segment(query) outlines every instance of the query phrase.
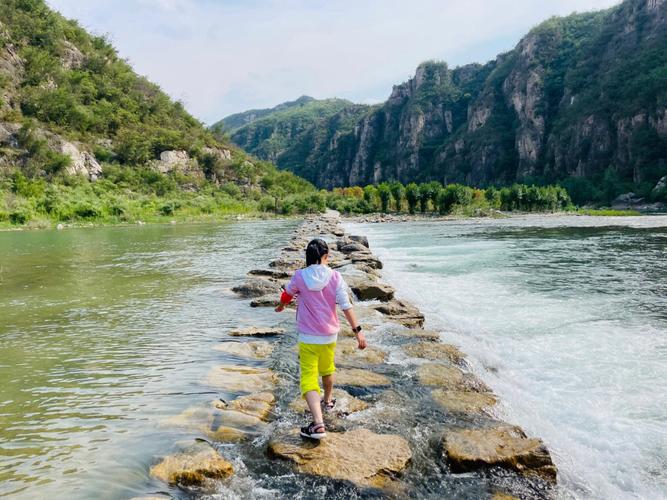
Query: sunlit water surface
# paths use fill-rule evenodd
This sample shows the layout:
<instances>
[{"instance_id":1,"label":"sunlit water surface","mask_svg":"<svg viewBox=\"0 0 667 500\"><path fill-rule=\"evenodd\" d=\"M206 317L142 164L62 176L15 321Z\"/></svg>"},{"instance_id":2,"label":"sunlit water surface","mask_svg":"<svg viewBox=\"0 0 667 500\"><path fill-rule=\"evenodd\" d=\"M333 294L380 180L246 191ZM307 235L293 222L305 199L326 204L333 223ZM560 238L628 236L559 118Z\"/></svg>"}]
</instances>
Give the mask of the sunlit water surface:
<instances>
[{"instance_id":1,"label":"sunlit water surface","mask_svg":"<svg viewBox=\"0 0 667 500\"><path fill-rule=\"evenodd\" d=\"M474 368L502 398L501 414L546 441L559 468L564 495L580 498L667 498L667 216L622 218L572 217L531 217L494 220L384 224L347 224L350 232L368 235L372 249L385 262L384 277L398 288L400 295L416 303L427 316L427 326L444 330L443 339L457 344L470 355Z\"/></svg>"}]
</instances>

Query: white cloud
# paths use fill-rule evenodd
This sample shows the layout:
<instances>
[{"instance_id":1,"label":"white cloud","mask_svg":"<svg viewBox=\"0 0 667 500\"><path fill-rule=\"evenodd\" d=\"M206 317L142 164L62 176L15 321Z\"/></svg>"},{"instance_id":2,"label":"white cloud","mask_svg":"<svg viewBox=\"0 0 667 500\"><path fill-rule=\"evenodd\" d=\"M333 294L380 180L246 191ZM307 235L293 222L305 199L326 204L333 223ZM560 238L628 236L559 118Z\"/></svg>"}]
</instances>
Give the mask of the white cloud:
<instances>
[{"instance_id":1,"label":"white cloud","mask_svg":"<svg viewBox=\"0 0 667 500\"><path fill-rule=\"evenodd\" d=\"M109 33L122 56L129 58L138 72L157 82L175 98L182 98L194 114L206 122L212 122L230 113L250 108L270 106L305 94L321 97L338 96L364 102L388 95L392 84L408 79L419 62L433 58L447 60L453 65L488 60L499 52L510 49L529 28L550 16L607 7L617 3L613 0L470 0L466 3L440 0L365 0L87 0L49 0L50 4L68 16L78 18L84 26L98 33Z\"/></svg>"}]
</instances>

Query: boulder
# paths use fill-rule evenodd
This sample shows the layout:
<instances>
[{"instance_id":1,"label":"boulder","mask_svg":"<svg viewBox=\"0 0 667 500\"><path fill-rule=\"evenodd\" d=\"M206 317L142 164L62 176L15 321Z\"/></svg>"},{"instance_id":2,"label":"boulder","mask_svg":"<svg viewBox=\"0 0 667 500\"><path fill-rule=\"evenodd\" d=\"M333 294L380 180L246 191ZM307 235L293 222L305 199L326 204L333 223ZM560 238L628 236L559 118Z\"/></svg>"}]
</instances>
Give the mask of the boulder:
<instances>
[{"instance_id":1,"label":"boulder","mask_svg":"<svg viewBox=\"0 0 667 500\"><path fill-rule=\"evenodd\" d=\"M449 389L465 389L465 379L464 374L459 368L438 363L428 363L417 367L417 377L421 385L442 387Z\"/></svg>"},{"instance_id":2,"label":"boulder","mask_svg":"<svg viewBox=\"0 0 667 500\"><path fill-rule=\"evenodd\" d=\"M211 369L206 380L207 385L222 389L228 392L243 392L252 393L258 391L272 390L277 382L277 377L270 369L264 368L243 367L239 366L222 365Z\"/></svg>"},{"instance_id":3,"label":"boulder","mask_svg":"<svg viewBox=\"0 0 667 500\"><path fill-rule=\"evenodd\" d=\"M260 392L239 397L228 403L222 400L215 402L215 406L219 409L230 410L246 414L259 419L263 421L267 421L275 404L276 400L275 396L269 392Z\"/></svg>"},{"instance_id":4,"label":"boulder","mask_svg":"<svg viewBox=\"0 0 667 500\"><path fill-rule=\"evenodd\" d=\"M273 352L274 346L268 342L264 341L257 341L253 342L247 342L243 343L239 342L227 342L214 346L213 349L222 352L236 356L248 358L262 359L268 357Z\"/></svg>"},{"instance_id":5,"label":"boulder","mask_svg":"<svg viewBox=\"0 0 667 500\"><path fill-rule=\"evenodd\" d=\"M153 167L161 173L165 174L175 172L181 172L181 173L197 171L197 164L196 159L191 159L187 151L181 150L170 150L161 152L160 159L152 162Z\"/></svg>"},{"instance_id":6,"label":"boulder","mask_svg":"<svg viewBox=\"0 0 667 500\"><path fill-rule=\"evenodd\" d=\"M233 287L231 290L245 298L254 298L274 294L277 301L282 290L277 283L269 280L257 278L250 278L240 285Z\"/></svg>"},{"instance_id":7,"label":"boulder","mask_svg":"<svg viewBox=\"0 0 667 500\"><path fill-rule=\"evenodd\" d=\"M285 271L274 269L265 270L261 269L253 270L248 272L248 275L254 276L258 276L264 278L272 280L283 280L291 278L291 274Z\"/></svg>"},{"instance_id":8,"label":"boulder","mask_svg":"<svg viewBox=\"0 0 667 500\"><path fill-rule=\"evenodd\" d=\"M369 267L373 269L382 269L383 265L381 261L376 257L371 254L365 254L357 253L350 256L352 263L356 265Z\"/></svg>"},{"instance_id":9,"label":"boulder","mask_svg":"<svg viewBox=\"0 0 667 500\"><path fill-rule=\"evenodd\" d=\"M662 177L654 187L651 192L655 195L659 194L663 192L667 192L667 175L663 177Z\"/></svg>"},{"instance_id":10,"label":"boulder","mask_svg":"<svg viewBox=\"0 0 667 500\"><path fill-rule=\"evenodd\" d=\"M350 237L349 235L349 240L360 244L366 247L367 248L369 248L369 244L368 240L366 236L351 235Z\"/></svg>"},{"instance_id":11,"label":"boulder","mask_svg":"<svg viewBox=\"0 0 667 500\"><path fill-rule=\"evenodd\" d=\"M271 307L275 308L279 303L279 296L275 295L269 295L256 298L251 300L250 307L254 308L261 307ZM293 302L286 307L288 308L295 308L295 303Z\"/></svg>"},{"instance_id":12,"label":"boulder","mask_svg":"<svg viewBox=\"0 0 667 500\"><path fill-rule=\"evenodd\" d=\"M424 315L414 306L404 301L393 299L391 301L374 306L374 309L387 316L392 320L404 325L409 328L422 328L424 321Z\"/></svg>"},{"instance_id":13,"label":"boulder","mask_svg":"<svg viewBox=\"0 0 667 500\"><path fill-rule=\"evenodd\" d=\"M360 350L355 339L345 337L339 338L336 347L336 363L343 365L358 364L369 365L367 364L375 365L384 363L387 356L385 352L373 346L368 346L365 350Z\"/></svg>"},{"instance_id":14,"label":"boulder","mask_svg":"<svg viewBox=\"0 0 667 500\"><path fill-rule=\"evenodd\" d=\"M286 271L292 272L305 266L305 259L287 259L281 257L270 262L268 267L270 267Z\"/></svg>"},{"instance_id":15,"label":"boulder","mask_svg":"<svg viewBox=\"0 0 667 500\"><path fill-rule=\"evenodd\" d=\"M546 447L540 439L528 438L520 428L511 426L500 426L495 428L460 430L449 431L445 434L442 443L443 456L449 464L453 472L467 472L489 467L501 467L512 470L522 474L535 475L552 482L556 482L557 470Z\"/></svg>"},{"instance_id":16,"label":"boulder","mask_svg":"<svg viewBox=\"0 0 667 500\"><path fill-rule=\"evenodd\" d=\"M343 433L328 433L326 438L319 442L306 441L299 436L298 430L276 436L270 440L268 447L269 455L292 461L300 473L329 477L335 479L350 481L360 486L373 487L380 487L387 481L387 477L401 472L408 464L412 455L407 441L400 436L376 434L366 429L356 429Z\"/></svg>"},{"instance_id":17,"label":"boulder","mask_svg":"<svg viewBox=\"0 0 667 500\"><path fill-rule=\"evenodd\" d=\"M448 412L467 413L479 413L495 405L498 401L493 394L486 392L477 392L440 389L436 389L432 391L432 398L444 409Z\"/></svg>"},{"instance_id":18,"label":"boulder","mask_svg":"<svg viewBox=\"0 0 667 500\"><path fill-rule=\"evenodd\" d=\"M333 396L336 400L335 413L338 415L347 415L356 412L362 411L368 408L369 406L366 402L351 395L342 389L334 388L333 392ZM294 411L298 413L303 413L309 410L304 399L300 396L290 403L289 407Z\"/></svg>"},{"instance_id":19,"label":"boulder","mask_svg":"<svg viewBox=\"0 0 667 500\"><path fill-rule=\"evenodd\" d=\"M449 344L429 342L421 342L404 346L403 349L409 356L421 358L435 361L440 360L447 360L453 363L459 364L463 362L465 358L465 356L456 346Z\"/></svg>"},{"instance_id":20,"label":"boulder","mask_svg":"<svg viewBox=\"0 0 667 500\"><path fill-rule=\"evenodd\" d=\"M353 277L346 280L350 288L359 300L365 301L370 300L378 300L386 302L394 298L395 289L389 285L381 282L370 281L366 279Z\"/></svg>"},{"instance_id":21,"label":"boulder","mask_svg":"<svg viewBox=\"0 0 667 500\"><path fill-rule=\"evenodd\" d=\"M390 380L385 376L371 371L354 368L337 370L335 378L335 383L340 386L373 387L387 386L391 384Z\"/></svg>"},{"instance_id":22,"label":"boulder","mask_svg":"<svg viewBox=\"0 0 667 500\"><path fill-rule=\"evenodd\" d=\"M71 142L63 140L60 144L60 153L69 156L70 160L70 164L65 169L66 174L71 176L78 175L83 175L90 180L96 180L102 175L102 167L97 161L94 155L88 152L80 150L79 146Z\"/></svg>"},{"instance_id":23,"label":"boulder","mask_svg":"<svg viewBox=\"0 0 667 500\"><path fill-rule=\"evenodd\" d=\"M426 330L420 329L408 329L397 332L398 334L414 338L417 338L429 342L436 342L440 341L440 333L435 331Z\"/></svg>"},{"instance_id":24,"label":"boulder","mask_svg":"<svg viewBox=\"0 0 667 500\"><path fill-rule=\"evenodd\" d=\"M284 334L287 331L283 328L269 327L249 327L230 331L228 335L235 337L260 337L275 336Z\"/></svg>"},{"instance_id":25,"label":"boulder","mask_svg":"<svg viewBox=\"0 0 667 500\"><path fill-rule=\"evenodd\" d=\"M223 479L233 474L233 465L226 460L210 445L198 442L188 449L180 453L168 456L163 459L156 465L150 468L150 476L169 484L187 486L205 486L210 480Z\"/></svg>"},{"instance_id":26,"label":"boulder","mask_svg":"<svg viewBox=\"0 0 667 500\"><path fill-rule=\"evenodd\" d=\"M358 252L361 252L365 254L369 253L369 248L360 243L354 242L351 242L338 246L338 250L344 254L350 254Z\"/></svg>"}]
</instances>

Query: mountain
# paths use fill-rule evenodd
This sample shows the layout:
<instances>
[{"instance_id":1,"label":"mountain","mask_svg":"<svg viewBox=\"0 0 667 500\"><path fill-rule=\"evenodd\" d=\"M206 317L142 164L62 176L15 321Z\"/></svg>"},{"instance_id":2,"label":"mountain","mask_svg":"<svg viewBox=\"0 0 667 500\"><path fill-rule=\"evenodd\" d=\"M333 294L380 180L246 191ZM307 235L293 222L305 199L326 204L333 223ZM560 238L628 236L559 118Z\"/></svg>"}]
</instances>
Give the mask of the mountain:
<instances>
[{"instance_id":1,"label":"mountain","mask_svg":"<svg viewBox=\"0 0 667 500\"><path fill-rule=\"evenodd\" d=\"M331 116L315 120L309 128L293 130L275 114L234 130L231 140L261 157L271 158L278 166L304 176L319 187L362 185L386 180L459 182L476 186L504 185L516 182L563 183L580 199L608 199L627 189L647 193L667 172L667 2L663 0L627 0L617 6L604 11L552 18L533 29L510 51L483 65L475 64L450 69L446 63L432 61L421 64L412 79L394 87L387 102L371 108L348 107ZM261 120L272 119L272 127L259 134L253 130ZM292 133L279 135L280 148L269 146L285 125Z\"/></svg>"},{"instance_id":2,"label":"mountain","mask_svg":"<svg viewBox=\"0 0 667 500\"><path fill-rule=\"evenodd\" d=\"M340 131L348 125L350 130L356 120L367 111L368 106L356 105L344 99L317 100L307 96L303 96L295 101L287 102L270 109L254 110L229 116L212 126L212 130L218 133L222 132L230 134L233 142L242 148L263 159L274 162L278 160L285 162L288 158L296 155L300 158L298 145L310 130L317 130L317 134L325 132L327 120L335 116L339 117L336 123L336 130Z\"/></svg>"},{"instance_id":3,"label":"mountain","mask_svg":"<svg viewBox=\"0 0 667 500\"><path fill-rule=\"evenodd\" d=\"M104 177L124 182L135 174L122 169L132 169L144 176L137 182L140 188L150 181L160 186L158 196L175 183L189 191L205 188L207 181L217 186L229 182L259 190L280 180L289 188L290 183L303 190L309 185L293 176L285 177L270 164L256 161L242 150L216 137L186 111L180 102L174 102L156 85L135 73L127 62L121 58L105 38L90 35L74 21L68 20L48 7L43 0L3 0L0 11L0 196L7 185L1 181L15 174L32 179L61 180L68 175L80 174L93 181ZM172 176L165 182L150 172ZM17 193L16 182L9 187ZM268 175L271 181L260 183Z\"/></svg>"}]
</instances>

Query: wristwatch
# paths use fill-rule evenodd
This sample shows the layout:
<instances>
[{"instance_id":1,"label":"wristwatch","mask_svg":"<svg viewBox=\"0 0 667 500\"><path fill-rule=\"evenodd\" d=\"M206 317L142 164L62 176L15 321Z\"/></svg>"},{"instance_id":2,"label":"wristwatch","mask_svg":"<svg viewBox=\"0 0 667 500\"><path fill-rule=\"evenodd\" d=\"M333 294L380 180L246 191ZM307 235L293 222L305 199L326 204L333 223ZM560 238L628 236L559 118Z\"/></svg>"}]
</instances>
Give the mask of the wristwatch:
<instances>
[{"instance_id":1,"label":"wristwatch","mask_svg":"<svg viewBox=\"0 0 667 500\"><path fill-rule=\"evenodd\" d=\"M351 330L356 334L359 333L362 329L361 325L359 325Z\"/></svg>"}]
</instances>

